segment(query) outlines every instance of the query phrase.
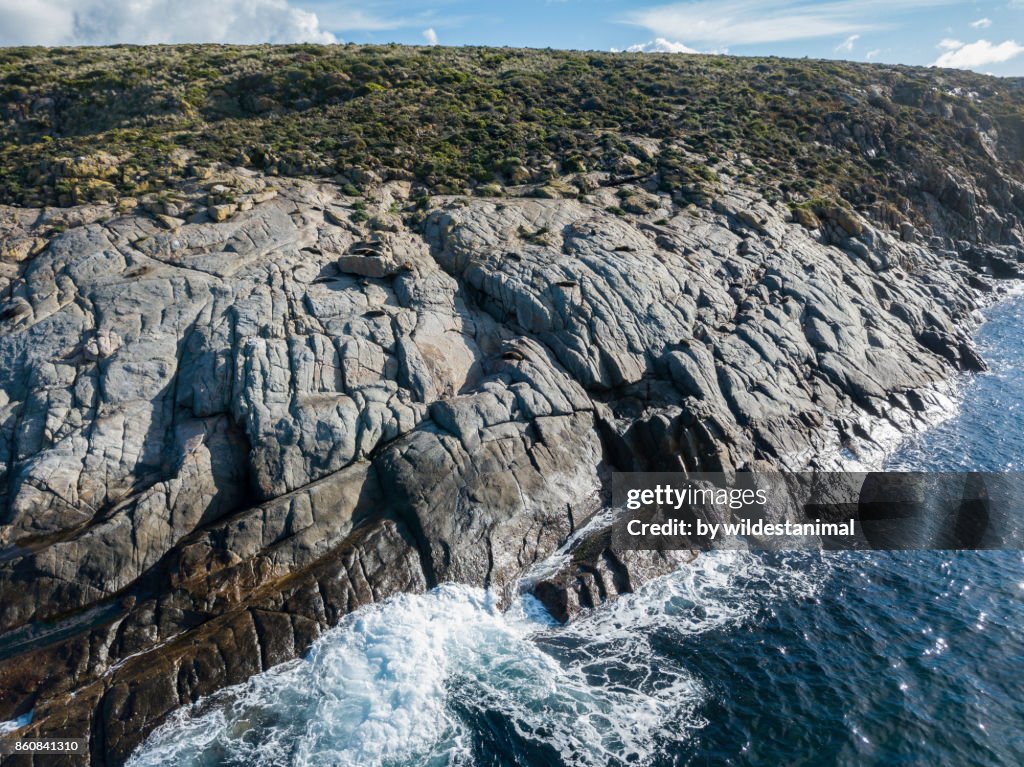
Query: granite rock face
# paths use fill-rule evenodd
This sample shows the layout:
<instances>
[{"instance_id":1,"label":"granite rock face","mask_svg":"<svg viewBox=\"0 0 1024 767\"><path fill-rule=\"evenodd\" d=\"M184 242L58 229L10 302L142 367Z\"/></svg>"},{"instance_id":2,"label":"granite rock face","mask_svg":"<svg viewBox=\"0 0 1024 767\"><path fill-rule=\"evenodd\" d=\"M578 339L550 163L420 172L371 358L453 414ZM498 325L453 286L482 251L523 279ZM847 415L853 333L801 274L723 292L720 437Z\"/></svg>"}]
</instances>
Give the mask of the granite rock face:
<instances>
[{"instance_id":1,"label":"granite rock face","mask_svg":"<svg viewBox=\"0 0 1024 767\"><path fill-rule=\"evenodd\" d=\"M19 736L88 736L93 761L118 764L173 709L302 652L319 633L359 605L453 580L510 591L519 577L562 545L603 504L612 470L732 471L757 463L801 469L843 450L869 456L892 430L915 428L941 400L932 389L956 371L981 367L968 330L989 274L1013 276L1023 251L1013 244L945 254L900 231L883 231L851 211L793 221L790 211L736 187L707 208L679 207L652 192L646 214L622 215L609 188L579 199L434 197L416 227L395 220L373 232L333 185L278 179L274 189L249 172L231 171L226 181L249 190L235 211L212 210L185 221L100 204L56 211L0 210L0 550L0 720L35 712ZM651 560L610 550L597 535L538 591L562 618L628 590L688 558ZM410 191L399 181L374 190L378 220Z\"/></svg>"}]
</instances>

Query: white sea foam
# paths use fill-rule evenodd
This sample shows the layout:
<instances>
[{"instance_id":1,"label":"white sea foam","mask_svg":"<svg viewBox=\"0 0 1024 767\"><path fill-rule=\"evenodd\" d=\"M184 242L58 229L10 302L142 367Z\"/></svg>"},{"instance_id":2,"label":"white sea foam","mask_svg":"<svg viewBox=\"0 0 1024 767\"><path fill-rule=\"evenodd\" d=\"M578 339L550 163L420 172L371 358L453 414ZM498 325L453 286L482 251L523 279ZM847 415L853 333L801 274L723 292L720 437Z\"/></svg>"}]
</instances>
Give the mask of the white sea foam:
<instances>
[{"instance_id":1,"label":"white sea foam","mask_svg":"<svg viewBox=\"0 0 1024 767\"><path fill-rule=\"evenodd\" d=\"M655 629L685 635L742 624L772 595L813 594L817 578L804 567L767 566L758 556L739 552L716 552L565 627L556 626L532 597L523 596L506 612L500 612L492 595L478 589L447 584L425 595L401 595L355 612L319 640L305 659L284 665L181 711L155 733L128 763L134 767L171 764L322 765L473 764L473 730L486 714L495 713L514 730L513 736L568 765L642 763L665 741L678 742L704 723L699 710L706 693L695 671L660 663L650 640Z\"/></svg>"},{"instance_id":2,"label":"white sea foam","mask_svg":"<svg viewBox=\"0 0 1024 767\"><path fill-rule=\"evenodd\" d=\"M30 711L14 719L5 721L0 721L0 735L7 734L23 727L31 723L34 713Z\"/></svg>"}]
</instances>

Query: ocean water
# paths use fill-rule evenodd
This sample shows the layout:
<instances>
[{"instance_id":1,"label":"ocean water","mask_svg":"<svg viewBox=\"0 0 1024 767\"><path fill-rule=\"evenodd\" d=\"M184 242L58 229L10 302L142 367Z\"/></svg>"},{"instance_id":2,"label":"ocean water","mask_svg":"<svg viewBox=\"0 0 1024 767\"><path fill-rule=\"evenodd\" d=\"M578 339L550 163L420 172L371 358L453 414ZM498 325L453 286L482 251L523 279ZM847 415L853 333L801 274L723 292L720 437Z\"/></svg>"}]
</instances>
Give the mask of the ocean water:
<instances>
[{"instance_id":1,"label":"ocean water","mask_svg":"<svg viewBox=\"0 0 1024 767\"><path fill-rule=\"evenodd\" d=\"M452 584L423 595L404 595L358 611L323 636L304 658L277 668L179 712L137 751L131 765L474 765L1024 765L1024 555L1020 552L852 552L765 554L717 552L565 627L555 625L532 597L522 597L504 614L489 593ZM992 309L978 336L993 370L965 381L962 408L951 420L908 442L890 459L889 468L911 470L1024 470L1024 298L1014 298Z\"/></svg>"}]
</instances>

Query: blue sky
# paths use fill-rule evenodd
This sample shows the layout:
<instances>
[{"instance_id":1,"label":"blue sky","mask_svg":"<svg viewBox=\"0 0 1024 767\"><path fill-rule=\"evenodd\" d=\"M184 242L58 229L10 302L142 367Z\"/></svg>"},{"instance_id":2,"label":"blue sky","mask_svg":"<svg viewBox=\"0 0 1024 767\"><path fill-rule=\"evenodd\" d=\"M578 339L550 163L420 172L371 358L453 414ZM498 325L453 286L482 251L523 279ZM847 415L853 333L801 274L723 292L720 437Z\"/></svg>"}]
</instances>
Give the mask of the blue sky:
<instances>
[{"instance_id":1,"label":"blue sky","mask_svg":"<svg viewBox=\"0 0 1024 767\"><path fill-rule=\"evenodd\" d=\"M484 0L0 0L0 44L70 44L127 42L284 42L293 41L525 46L606 50L619 49L720 52L742 55L804 56L907 64L956 66L999 75L1024 75L1024 0L958 2L948 0L683 0L679 2L646 2L642 0L519 0L515 2L488 2Z\"/></svg>"}]
</instances>

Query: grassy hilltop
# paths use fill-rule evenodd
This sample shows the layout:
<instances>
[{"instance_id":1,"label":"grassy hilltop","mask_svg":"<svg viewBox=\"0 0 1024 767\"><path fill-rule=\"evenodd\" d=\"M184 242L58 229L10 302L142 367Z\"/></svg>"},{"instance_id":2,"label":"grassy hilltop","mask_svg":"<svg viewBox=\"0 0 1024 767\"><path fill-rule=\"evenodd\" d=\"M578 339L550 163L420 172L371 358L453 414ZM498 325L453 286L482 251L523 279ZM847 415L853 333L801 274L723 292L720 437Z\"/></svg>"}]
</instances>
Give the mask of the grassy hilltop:
<instances>
[{"instance_id":1,"label":"grassy hilltop","mask_svg":"<svg viewBox=\"0 0 1024 767\"><path fill-rule=\"evenodd\" d=\"M693 55L618 54L537 50L379 46L188 46L0 49L0 201L21 205L63 205L157 193L214 161L257 168L270 174L333 177L356 189L375 177L416 179L427 193L502 194L505 186L559 183L594 171L609 173L600 183L644 180L684 202L708 203L723 172L795 207L811 208L816 200L837 200L874 211L876 218L923 218L937 182L921 178L945 168L1005 206L1014 204L1014 191L988 189L999 175L1024 180L1024 79L998 79L966 72L837 62Z\"/></svg>"}]
</instances>

